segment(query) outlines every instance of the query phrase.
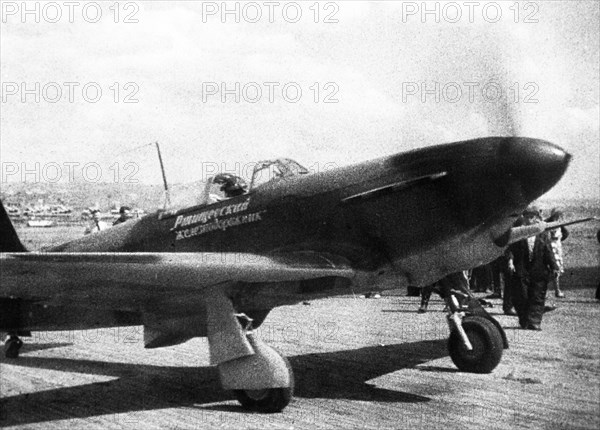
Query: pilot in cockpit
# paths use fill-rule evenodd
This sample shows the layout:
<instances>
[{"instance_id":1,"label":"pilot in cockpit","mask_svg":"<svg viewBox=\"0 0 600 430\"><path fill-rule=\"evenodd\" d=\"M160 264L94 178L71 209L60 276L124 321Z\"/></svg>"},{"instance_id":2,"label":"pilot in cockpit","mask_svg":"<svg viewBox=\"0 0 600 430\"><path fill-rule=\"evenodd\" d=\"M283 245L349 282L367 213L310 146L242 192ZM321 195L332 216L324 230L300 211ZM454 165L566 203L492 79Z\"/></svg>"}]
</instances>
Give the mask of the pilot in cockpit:
<instances>
[{"instance_id":1,"label":"pilot in cockpit","mask_svg":"<svg viewBox=\"0 0 600 430\"><path fill-rule=\"evenodd\" d=\"M222 173L215 176L213 180L213 184L220 184L221 186L220 190L225 194L225 198L230 198L238 196L246 193L248 187L243 179L237 176L227 173Z\"/></svg>"}]
</instances>

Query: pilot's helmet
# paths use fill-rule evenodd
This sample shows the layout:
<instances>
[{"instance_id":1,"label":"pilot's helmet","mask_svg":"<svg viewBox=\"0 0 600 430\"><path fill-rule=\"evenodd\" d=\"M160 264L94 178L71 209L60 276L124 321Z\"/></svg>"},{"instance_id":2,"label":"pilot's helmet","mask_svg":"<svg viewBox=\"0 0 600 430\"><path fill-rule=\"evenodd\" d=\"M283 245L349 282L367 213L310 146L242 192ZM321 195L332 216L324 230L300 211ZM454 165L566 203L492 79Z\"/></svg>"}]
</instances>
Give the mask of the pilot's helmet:
<instances>
[{"instance_id":1,"label":"pilot's helmet","mask_svg":"<svg viewBox=\"0 0 600 430\"><path fill-rule=\"evenodd\" d=\"M247 186L244 180L237 176L225 173L217 175L212 181L217 184L221 184L220 190L224 192L228 196L234 196L244 194L247 190Z\"/></svg>"}]
</instances>

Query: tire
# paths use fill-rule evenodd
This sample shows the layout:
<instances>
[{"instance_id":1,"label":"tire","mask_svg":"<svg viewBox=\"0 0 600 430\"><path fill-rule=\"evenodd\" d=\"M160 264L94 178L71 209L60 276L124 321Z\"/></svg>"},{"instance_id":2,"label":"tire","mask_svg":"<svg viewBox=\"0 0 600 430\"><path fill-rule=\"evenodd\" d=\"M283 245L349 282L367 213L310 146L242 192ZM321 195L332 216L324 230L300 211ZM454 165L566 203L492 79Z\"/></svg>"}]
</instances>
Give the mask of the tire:
<instances>
[{"instance_id":1,"label":"tire","mask_svg":"<svg viewBox=\"0 0 600 430\"><path fill-rule=\"evenodd\" d=\"M5 357L7 358L14 359L18 358L20 349L22 347L23 343L20 339L16 338L10 338L6 341L5 346Z\"/></svg>"},{"instance_id":2,"label":"tire","mask_svg":"<svg viewBox=\"0 0 600 430\"><path fill-rule=\"evenodd\" d=\"M289 403L292 397L292 390L290 386L285 388L275 388L260 390L234 390L233 392L243 408L265 413L272 413L281 412Z\"/></svg>"},{"instance_id":3,"label":"tire","mask_svg":"<svg viewBox=\"0 0 600 430\"><path fill-rule=\"evenodd\" d=\"M289 387L265 389L261 390L233 390L234 395L241 405L246 409L264 413L274 413L281 412L290 402L293 396L294 386L294 378L291 366L287 358L283 357L289 373L291 383Z\"/></svg>"},{"instance_id":4,"label":"tire","mask_svg":"<svg viewBox=\"0 0 600 430\"><path fill-rule=\"evenodd\" d=\"M473 347L473 351L468 351L463 344L461 337L455 329L451 332L448 343L448 347L451 359L458 369L465 372L476 373L490 373L499 363L501 359L504 346L502 336L493 323L485 318L478 316L471 316L463 318L462 325Z\"/></svg>"}]
</instances>

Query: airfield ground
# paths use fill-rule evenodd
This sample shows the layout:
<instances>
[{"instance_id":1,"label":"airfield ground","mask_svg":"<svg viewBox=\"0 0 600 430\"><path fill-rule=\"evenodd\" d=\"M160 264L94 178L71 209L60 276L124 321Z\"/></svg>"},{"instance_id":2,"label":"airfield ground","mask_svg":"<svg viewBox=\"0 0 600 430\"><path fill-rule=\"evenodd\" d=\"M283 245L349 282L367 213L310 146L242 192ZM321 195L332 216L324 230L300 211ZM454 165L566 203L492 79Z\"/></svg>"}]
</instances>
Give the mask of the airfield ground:
<instances>
[{"instance_id":1,"label":"airfield ground","mask_svg":"<svg viewBox=\"0 0 600 430\"><path fill-rule=\"evenodd\" d=\"M499 299L491 311L505 328L511 345L492 374L480 375L458 372L448 356L446 346L448 331L440 299L433 301L427 314L417 315L418 300L398 292L376 299L341 297L275 309L257 334L289 358L296 376L295 400L281 413L268 415L245 413L231 395L219 387L217 371L209 366L206 339L196 339L175 347L152 350L143 349L141 327L65 332L41 332L26 340L19 360L0 359L0 427L40 428L151 428L289 428L510 429L519 428L554 429L600 429L600 303L592 297L600 278L599 261L600 247L595 238L597 223L571 229L571 236L565 243L567 271L563 278L567 299L549 299L560 307L544 317L542 333L517 329L517 319L502 315ZM80 236L82 228L58 228L43 231L23 228L19 231L26 244L32 247Z\"/></svg>"}]
</instances>

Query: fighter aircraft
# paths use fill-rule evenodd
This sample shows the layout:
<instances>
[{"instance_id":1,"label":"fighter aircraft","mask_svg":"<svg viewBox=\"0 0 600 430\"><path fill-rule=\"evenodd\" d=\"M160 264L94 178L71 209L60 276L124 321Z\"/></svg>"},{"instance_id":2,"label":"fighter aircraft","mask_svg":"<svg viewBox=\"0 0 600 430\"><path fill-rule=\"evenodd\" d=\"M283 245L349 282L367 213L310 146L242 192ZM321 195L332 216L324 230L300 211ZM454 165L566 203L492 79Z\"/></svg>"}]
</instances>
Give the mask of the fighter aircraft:
<instances>
[{"instance_id":1,"label":"fighter aircraft","mask_svg":"<svg viewBox=\"0 0 600 430\"><path fill-rule=\"evenodd\" d=\"M41 330L66 330L143 324L145 348L172 346L203 335L208 338L211 364L218 366L222 387L233 392L244 407L265 412L281 411L292 399L294 378L287 360L255 336L253 329L259 327L273 308L336 295L428 285L450 274L489 262L501 255L509 244L557 225L512 227L522 210L558 182L572 157L553 143L530 138L490 137L414 150L346 167L311 173L293 160L281 159L256 164L250 186L223 176L212 181L235 190L222 199L210 199L210 188L198 193L204 200L182 209L166 209L40 252L28 252L20 241L3 207L0 214L1 242L0 331L10 333L5 349L7 357L17 358L22 342L19 337ZM491 372L499 362L507 341L501 326L473 300L460 306L457 290L448 291L451 358L460 370L471 372Z\"/></svg>"}]
</instances>

